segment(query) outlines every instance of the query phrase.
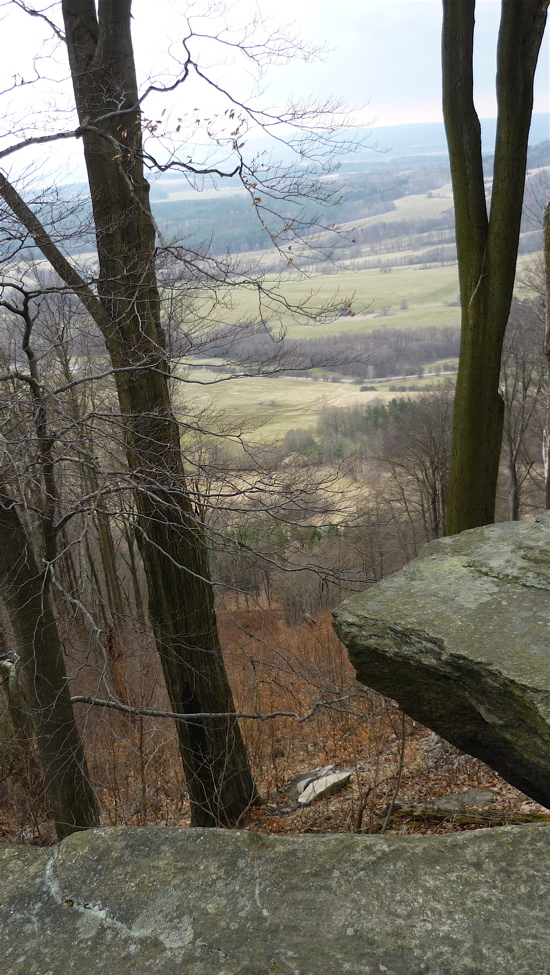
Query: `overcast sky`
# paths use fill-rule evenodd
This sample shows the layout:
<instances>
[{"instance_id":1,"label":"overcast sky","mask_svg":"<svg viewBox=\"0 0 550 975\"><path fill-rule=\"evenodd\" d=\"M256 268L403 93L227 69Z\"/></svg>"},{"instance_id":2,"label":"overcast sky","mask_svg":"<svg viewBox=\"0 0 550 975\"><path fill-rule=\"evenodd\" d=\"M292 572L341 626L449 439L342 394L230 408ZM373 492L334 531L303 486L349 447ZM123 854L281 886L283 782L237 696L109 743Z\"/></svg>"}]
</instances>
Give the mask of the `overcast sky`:
<instances>
[{"instance_id":1,"label":"overcast sky","mask_svg":"<svg viewBox=\"0 0 550 975\"><path fill-rule=\"evenodd\" d=\"M276 0L237 0L224 5L234 23L245 22L255 7L278 24L294 24L307 43L317 43L328 48L322 59L306 64L296 62L272 70L268 75L271 97L290 95L340 96L354 107L365 106L361 113L362 121L382 125L441 120L440 40L442 11L441 0ZM476 102L480 117L496 117L494 91L496 42L500 12L500 0L478 0L476 7ZM549 56L550 32L546 33L537 76L535 112L548 112L550 99ZM136 38L138 42L145 36L149 46L151 37L145 14L151 0L134 0ZM178 23L177 11L182 9L182 0L162 0L167 22Z\"/></svg>"},{"instance_id":2,"label":"overcast sky","mask_svg":"<svg viewBox=\"0 0 550 975\"><path fill-rule=\"evenodd\" d=\"M288 97L307 101L314 96L322 100L334 95L356 110L355 123L382 126L441 119L440 43L441 0L248 0L217 3L219 17L234 25L248 25L257 10L278 25L291 24L307 43L327 48L319 61L292 61L282 66L269 68L263 82L265 90L257 103L277 107ZM50 108L62 109L71 105L70 93L56 82L68 73L65 61L49 42L41 43L45 26L0 0L0 29L3 41L0 68L0 91L8 88L12 75L32 76L32 55L54 53L54 60L40 61L41 70L49 76L45 86ZM182 51L181 36L186 27L181 13L187 8L184 0L133 0L133 24L136 58L142 79L166 69L165 80L172 80ZM482 119L497 115L494 95L495 51L501 0L478 0L476 31L476 104ZM204 54L218 83L236 88L247 99L254 85L237 66L229 48L208 48L205 41ZM199 108L202 115L217 112L210 92L187 85L179 89L172 110L176 116ZM549 56L550 31L546 33L536 81L535 112L548 112L550 99ZM0 117L5 117L5 104L10 98L17 108L27 96L29 107L19 112L19 118L27 122L47 119L44 109L31 121L40 104L39 91L32 86L4 98ZM195 20L194 29L206 31L222 24L222 20ZM74 123L69 114L54 119L55 127L71 127ZM158 100L145 106L146 114L154 118L163 104ZM5 138L0 131L0 145L6 145Z\"/></svg>"},{"instance_id":3,"label":"overcast sky","mask_svg":"<svg viewBox=\"0 0 550 975\"><path fill-rule=\"evenodd\" d=\"M335 91L350 101L370 101L365 116L380 125L441 120L441 76L440 58L442 6L440 0L312 0L293 4L283 0L277 4L278 11L298 11L300 27L327 41L333 49L325 63L310 65L303 73L303 84L323 92ZM497 33L501 6L499 0L478 0L476 7L476 101L480 117L496 117L494 90ZM535 111L548 111L550 95L548 31L537 80L537 95Z\"/></svg>"}]
</instances>

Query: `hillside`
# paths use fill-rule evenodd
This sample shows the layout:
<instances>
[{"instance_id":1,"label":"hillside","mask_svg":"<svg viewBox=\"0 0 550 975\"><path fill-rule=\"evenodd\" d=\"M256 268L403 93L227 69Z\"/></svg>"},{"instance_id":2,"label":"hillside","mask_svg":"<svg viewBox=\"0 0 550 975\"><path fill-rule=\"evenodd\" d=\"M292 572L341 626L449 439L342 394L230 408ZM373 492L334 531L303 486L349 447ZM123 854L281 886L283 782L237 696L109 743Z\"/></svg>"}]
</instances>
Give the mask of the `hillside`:
<instances>
[{"instance_id":1,"label":"hillside","mask_svg":"<svg viewBox=\"0 0 550 975\"><path fill-rule=\"evenodd\" d=\"M442 222L428 230L453 229L452 215L443 218L444 209L436 204L424 206L420 201L430 194L441 191L449 182L450 176L442 126L415 125L376 129L370 139L361 133L366 145L339 161L339 172L332 177L325 177L325 186L332 181L338 203L328 207L306 206L303 217L321 225L356 226L366 220L377 225L379 215L386 214L383 223L405 220L413 221L436 219ZM237 177L222 180L204 179L192 186L184 174L171 172L158 175L152 184L151 195L156 220L167 238L184 237L191 247L208 242L212 253L262 251L266 245L266 236L250 198ZM532 128L532 141L527 167L532 171L550 165L549 116L535 116ZM410 196L420 197L398 217L390 220L389 215L398 208L397 201ZM272 233L280 229L280 221L263 213L263 218ZM491 147L493 120L487 120L484 128L486 144ZM486 153L485 166L488 180L492 172L492 154ZM282 216L295 216L295 208L277 207Z\"/></svg>"},{"instance_id":2,"label":"hillside","mask_svg":"<svg viewBox=\"0 0 550 975\"><path fill-rule=\"evenodd\" d=\"M185 380L185 405L225 411L265 438L281 436L297 425L312 426L320 404L367 402L377 395L392 398L392 379L407 376L409 384L423 387L426 381L413 376L451 371L456 365L460 316L452 191L441 126L414 125L375 130L381 152L362 148L323 184L337 192L337 204L322 208L306 202L301 214L302 234L283 244L280 220L262 215L236 179L192 187L182 173L163 173L153 182L151 192L155 217L162 238L184 257L181 266L160 271L167 311L185 337L178 375ZM86 230L90 208L82 183L60 188L55 199L41 204L41 217L68 252L81 255L88 266L96 260ZM534 143L529 152L525 211L520 242L520 267L541 248L540 219L550 177L550 141ZM532 136L538 139L548 129L548 115L533 119ZM491 156L485 158L487 196L491 189ZM484 123L485 143L491 145L491 123ZM175 280L183 310L172 297ZM278 237L274 246L261 221ZM238 383L219 381L246 374Z\"/></svg>"}]
</instances>

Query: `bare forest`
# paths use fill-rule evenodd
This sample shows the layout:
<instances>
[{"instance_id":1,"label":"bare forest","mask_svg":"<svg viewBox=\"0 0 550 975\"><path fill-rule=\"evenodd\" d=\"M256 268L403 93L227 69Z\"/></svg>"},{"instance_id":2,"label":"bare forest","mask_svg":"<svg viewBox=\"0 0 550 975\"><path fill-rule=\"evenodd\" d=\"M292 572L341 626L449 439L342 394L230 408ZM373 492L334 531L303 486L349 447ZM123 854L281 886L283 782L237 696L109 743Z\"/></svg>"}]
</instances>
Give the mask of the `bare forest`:
<instances>
[{"instance_id":1,"label":"bare forest","mask_svg":"<svg viewBox=\"0 0 550 975\"><path fill-rule=\"evenodd\" d=\"M72 100L69 116L44 133L35 119L11 120L0 142L0 838L41 845L93 825L235 826L272 831L450 831L466 825L451 817L406 823L393 811L396 794L423 800L468 785L489 785L499 793L494 820L508 823L537 809L487 767L439 741L380 696L360 685L330 623L330 610L351 593L366 589L414 558L425 544L446 534L456 372L460 353L459 290L450 165L438 157L337 167L358 148L330 105L284 110L276 118L220 87L201 62L205 42L188 20L174 76L142 87L135 70L129 1L96 5L86 0L67 0L41 16L44 32L63 65ZM544 507L548 380L542 216L550 171L547 144L530 147L515 291L503 341L499 390L504 412L495 518L517 520ZM204 142L189 148L173 123L148 117L147 96L184 86L190 76L217 90L217 119L200 120ZM57 184L17 164L18 152L65 138L77 139L84 156L88 182ZM338 795L297 810L285 788L302 771L324 766L352 771L350 783ZM208 43L228 46L261 69L262 59L292 57L289 41L277 33L248 48L246 36L216 28ZM248 154L248 131L271 135L278 121L292 131L284 157ZM214 198L176 199L183 187L219 190ZM292 396L312 390L303 413L287 408ZM483 158L487 199L491 193L493 157ZM28 5L13 4L24 24Z\"/></svg>"}]
</instances>

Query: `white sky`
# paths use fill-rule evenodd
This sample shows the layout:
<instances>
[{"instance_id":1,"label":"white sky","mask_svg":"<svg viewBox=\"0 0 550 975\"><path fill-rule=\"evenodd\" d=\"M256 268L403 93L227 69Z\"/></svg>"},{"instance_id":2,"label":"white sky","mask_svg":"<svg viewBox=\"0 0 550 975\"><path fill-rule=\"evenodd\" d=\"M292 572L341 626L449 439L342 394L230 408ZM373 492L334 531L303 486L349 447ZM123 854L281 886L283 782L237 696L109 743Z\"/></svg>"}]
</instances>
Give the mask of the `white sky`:
<instances>
[{"instance_id":1,"label":"white sky","mask_svg":"<svg viewBox=\"0 0 550 975\"><path fill-rule=\"evenodd\" d=\"M368 116L379 125L387 125L441 120L440 40L442 12L441 0L320 0L298 5L301 20L307 7L310 11L305 22L314 34L327 38L333 49L326 64L310 66L307 83L314 90L331 91L331 86L350 101L369 100ZM477 109L480 117L496 117L494 86L496 60L496 41L500 12L499 0L478 0L476 7L476 61ZM537 111L549 111L550 89L548 70L548 34L537 80ZM284 7L293 6L284 0Z\"/></svg>"},{"instance_id":2,"label":"white sky","mask_svg":"<svg viewBox=\"0 0 550 975\"><path fill-rule=\"evenodd\" d=\"M355 123L381 126L441 119L440 42L441 0L276 0L235 0L231 2L213 2L212 6L232 24L248 25L257 10L278 26L292 23L308 44L327 45L322 60L296 61L269 69L263 80L265 90L258 104L278 106L289 97L307 102L312 95L323 100L334 95L356 110ZM182 50L181 39L185 24L181 14L186 8L185 0L133 0L133 24L137 63L142 76L171 70L167 48L176 59ZM0 28L2 40L2 58L0 62L0 91L7 89L14 74L32 75L32 59L38 52L45 57L55 49L45 38L44 25L13 8L9 2L0 0ZM476 99L478 114L483 118L496 116L494 93L495 50L500 8L500 0L478 0L476 31ZM51 80L43 86L43 97L32 85L2 99L4 119L8 100L23 123L36 118L47 127L49 110L69 108L70 98L54 80L67 74L64 58L58 52L53 62L45 59L39 63ZM216 51L205 45L204 52L219 83L234 86L246 99L253 88L251 79L238 68L228 48ZM173 116L184 115L199 107L202 117L217 110L211 96L188 84L179 89L174 101ZM549 46L550 33L547 29L537 73L535 112L550 111ZM160 112L164 101L157 99L145 107L149 118ZM58 129L73 126L69 113L54 120ZM4 146L6 127L0 134L0 147ZM196 30L206 25L206 20L195 21ZM58 153L67 156L67 144Z\"/></svg>"},{"instance_id":3,"label":"white sky","mask_svg":"<svg viewBox=\"0 0 550 975\"><path fill-rule=\"evenodd\" d=\"M269 75L270 96L298 95L339 96L351 106L366 106L362 113L363 122L388 125L441 120L440 39L442 11L441 0L276 0L237 0L223 5L233 23L246 23L255 8L278 25L294 24L298 33L309 43L318 43L328 48L322 59L306 64L296 62L272 70ZM500 0L478 0L476 7L476 63L477 107L480 117L493 117L497 114L494 90L496 41L500 12ZM546 31L537 74L535 112L550 111L550 31ZM138 45L143 35L148 48L152 40L146 11L151 7L150 0L134 0L135 36ZM179 0L156 0L155 8L164 8L167 21L178 22L177 12L185 5Z\"/></svg>"}]
</instances>

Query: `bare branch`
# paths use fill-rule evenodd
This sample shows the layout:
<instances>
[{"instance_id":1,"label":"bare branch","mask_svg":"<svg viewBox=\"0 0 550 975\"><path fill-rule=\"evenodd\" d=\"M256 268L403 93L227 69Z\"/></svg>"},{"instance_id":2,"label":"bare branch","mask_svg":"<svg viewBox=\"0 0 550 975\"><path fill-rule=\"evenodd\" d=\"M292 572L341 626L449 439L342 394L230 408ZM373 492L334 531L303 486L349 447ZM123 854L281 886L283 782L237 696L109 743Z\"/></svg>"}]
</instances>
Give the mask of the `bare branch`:
<instances>
[{"instance_id":1,"label":"bare branch","mask_svg":"<svg viewBox=\"0 0 550 975\"><path fill-rule=\"evenodd\" d=\"M203 712L184 714L177 712L130 706L117 701L98 699L92 696L84 695L76 695L71 697L71 702L113 709L125 713L157 718L164 718L186 723L210 718L215 719L241 719L265 721L283 717L292 718L299 724L306 722L321 709L330 710L335 705L349 699L353 696L349 694L341 696L330 701L318 701L304 714L288 711L278 711L269 713L245 712L221 712L217 713Z\"/></svg>"},{"instance_id":2,"label":"bare branch","mask_svg":"<svg viewBox=\"0 0 550 975\"><path fill-rule=\"evenodd\" d=\"M80 137L82 133L81 128L69 131L57 133L49 135L30 137L3 150L0 150L0 159L3 159L19 151L35 145L49 144L58 141L71 139Z\"/></svg>"},{"instance_id":3,"label":"bare branch","mask_svg":"<svg viewBox=\"0 0 550 975\"><path fill-rule=\"evenodd\" d=\"M12 3L30 16L36 18L43 20L47 24L58 39L63 42L65 41L65 35L50 17L44 12L58 5L56 4L49 4L42 10L31 7L22 0L12 0Z\"/></svg>"},{"instance_id":4,"label":"bare branch","mask_svg":"<svg viewBox=\"0 0 550 975\"><path fill-rule=\"evenodd\" d=\"M4 175L0 172L0 195L33 238L36 244L56 272L72 291L76 294L92 317L101 329L108 329L110 322L100 301L82 277L63 255L36 215L25 203L17 191Z\"/></svg>"}]
</instances>

